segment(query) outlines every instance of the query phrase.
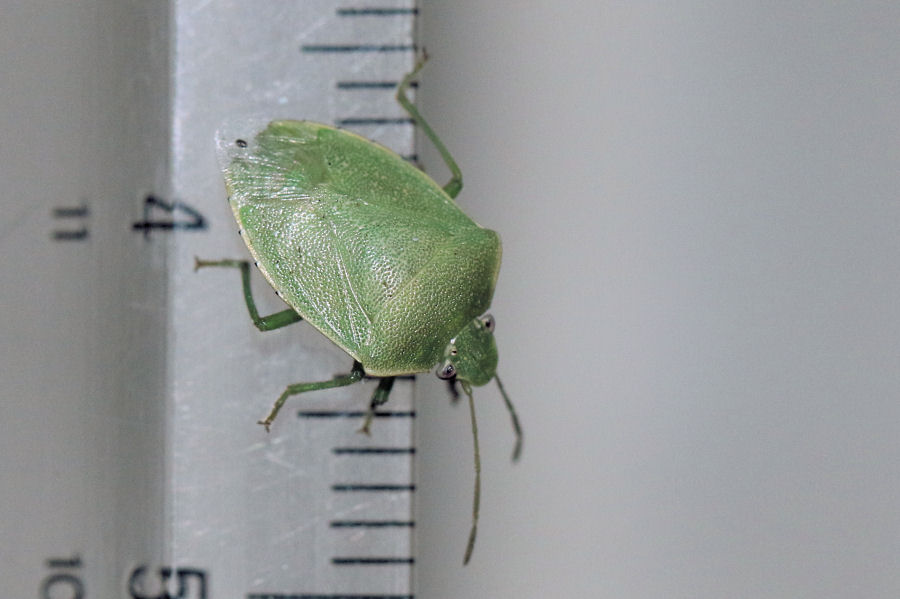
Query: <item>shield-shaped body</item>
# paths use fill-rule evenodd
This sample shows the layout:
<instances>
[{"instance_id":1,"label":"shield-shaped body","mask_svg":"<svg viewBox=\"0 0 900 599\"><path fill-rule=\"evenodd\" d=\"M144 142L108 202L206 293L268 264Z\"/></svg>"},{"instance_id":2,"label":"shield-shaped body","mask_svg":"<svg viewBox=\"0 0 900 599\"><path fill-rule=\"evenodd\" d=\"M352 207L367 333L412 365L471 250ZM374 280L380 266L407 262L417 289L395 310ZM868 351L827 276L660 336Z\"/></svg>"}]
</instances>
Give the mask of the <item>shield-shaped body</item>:
<instances>
[{"instance_id":1,"label":"shield-shaped body","mask_svg":"<svg viewBox=\"0 0 900 599\"><path fill-rule=\"evenodd\" d=\"M366 372L374 376L392 376L426 371L435 366L454 337L489 307L500 265L501 251L499 235L474 223L433 180L392 151L352 133L316 122L273 121L252 140L229 140L224 168L229 200L244 239L260 270L286 303L363 365Z\"/></svg>"}]
</instances>

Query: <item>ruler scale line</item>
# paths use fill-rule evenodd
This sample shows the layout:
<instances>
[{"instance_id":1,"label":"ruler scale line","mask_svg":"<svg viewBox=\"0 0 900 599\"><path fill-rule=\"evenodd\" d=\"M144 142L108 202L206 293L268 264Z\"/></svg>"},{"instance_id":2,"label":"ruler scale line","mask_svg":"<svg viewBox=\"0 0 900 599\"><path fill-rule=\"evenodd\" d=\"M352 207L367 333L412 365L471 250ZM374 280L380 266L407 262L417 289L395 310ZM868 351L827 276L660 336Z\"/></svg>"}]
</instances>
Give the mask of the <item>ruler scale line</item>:
<instances>
[{"instance_id":1,"label":"ruler scale line","mask_svg":"<svg viewBox=\"0 0 900 599\"><path fill-rule=\"evenodd\" d=\"M415 447L336 447L331 451L336 455L411 455L415 454Z\"/></svg>"},{"instance_id":2,"label":"ruler scale line","mask_svg":"<svg viewBox=\"0 0 900 599\"><path fill-rule=\"evenodd\" d=\"M418 16L418 8L402 8L380 7L366 7L364 8L341 8L337 9L336 14L343 17L366 16Z\"/></svg>"},{"instance_id":3,"label":"ruler scale line","mask_svg":"<svg viewBox=\"0 0 900 599\"><path fill-rule=\"evenodd\" d=\"M414 521L390 520L359 520L349 521L332 521L329 525L333 528L391 528L395 527L400 528L412 528L416 525Z\"/></svg>"},{"instance_id":4,"label":"ruler scale line","mask_svg":"<svg viewBox=\"0 0 900 599\"><path fill-rule=\"evenodd\" d=\"M332 559L332 564L342 566L352 566L356 565L373 566L396 565L414 565L416 560L412 557L336 557Z\"/></svg>"},{"instance_id":5,"label":"ruler scale line","mask_svg":"<svg viewBox=\"0 0 900 599\"><path fill-rule=\"evenodd\" d=\"M399 44L395 45L389 44L382 45L372 44L307 44L301 46L301 51L311 53L342 53L365 52L417 52L417 46L413 44Z\"/></svg>"},{"instance_id":6,"label":"ruler scale line","mask_svg":"<svg viewBox=\"0 0 900 599\"><path fill-rule=\"evenodd\" d=\"M415 484L336 484L331 487L332 491L340 492L415 492Z\"/></svg>"},{"instance_id":7,"label":"ruler scale line","mask_svg":"<svg viewBox=\"0 0 900 599\"><path fill-rule=\"evenodd\" d=\"M350 80L336 82L336 87L341 90L354 90L369 89L388 90L392 91L396 89L399 84L399 80L385 81ZM412 89L418 88L418 83L414 81L409 84Z\"/></svg>"},{"instance_id":8,"label":"ruler scale line","mask_svg":"<svg viewBox=\"0 0 900 599\"><path fill-rule=\"evenodd\" d=\"M362 418L367 415L367 411L345 410L317 410L313 411L299 411L297 415L301 418ZM399 411L393 412L379 411L374 414L374 418L415 418L415 411Z\"/></svg>"}]
</instances>

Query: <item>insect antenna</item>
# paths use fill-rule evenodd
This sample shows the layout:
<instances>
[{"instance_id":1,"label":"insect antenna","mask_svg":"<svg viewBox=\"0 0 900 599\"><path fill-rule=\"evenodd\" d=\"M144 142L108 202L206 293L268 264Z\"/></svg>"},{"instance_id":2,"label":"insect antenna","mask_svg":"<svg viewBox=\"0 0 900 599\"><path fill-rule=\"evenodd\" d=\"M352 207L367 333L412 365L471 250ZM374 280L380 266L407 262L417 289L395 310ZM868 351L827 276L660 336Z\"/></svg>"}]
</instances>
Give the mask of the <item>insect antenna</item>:
<instances>
[{"instance_id":1,"label":"insect antenna","mask_svg":"<svg viewBox=\"0 0 900 599\"><path fill-rule=\"evenodd\" d=\"M480 475L481 467L477 424L473 397L471 392L471 388L467 383L463 382L461 386L468 397L469 406L473 438L474 456L475 476L475 483L473 499L473 514L472 525L464 557L463 565L465 565L469 562L474 547L477 531L477 525L479 516L480 496Z\"/></svg>"},{"instance_id":2,"label":"insect antenna","mask_svg":"<svg viewBox=\"0 0 900 599\"><path fill-rule=\"evenodd\" d=\"M517 414L514 407L505 390L499 377L495 374L495 379L510 415L516 439L512 457L513 462L518 461L521 453L523 440L523 435Z\"/></svg>"}]
</instances>

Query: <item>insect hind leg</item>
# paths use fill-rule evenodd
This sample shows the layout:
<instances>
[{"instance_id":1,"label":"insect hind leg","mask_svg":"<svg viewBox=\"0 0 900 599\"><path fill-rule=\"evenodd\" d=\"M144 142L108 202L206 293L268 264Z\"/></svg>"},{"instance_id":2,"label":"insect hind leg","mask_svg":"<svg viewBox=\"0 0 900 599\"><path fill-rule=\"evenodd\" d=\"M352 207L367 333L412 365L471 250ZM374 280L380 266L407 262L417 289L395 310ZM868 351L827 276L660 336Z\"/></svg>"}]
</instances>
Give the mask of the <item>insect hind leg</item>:
<instances>
[{"instance_id":1,"label":"insect hind leg","mask_svg":"<svg viewBox=\"0 0 900 599\"><path fill-rule=\"evenodd\" d=\"M442 188L451 198L455 198L461 190L463 183L461 170L444 144L407 96L407 92L413 79L417 76L427 61L427 55L423 53L422 58L418 60L413 70L405 76L399 85L396 94L396 99L410 116L418 127L420 127L426 136L434 145L451 172L451 180Z\"/></svg>"},{"instance_id":2,"label":"insect hind leg","mask_svg":"<svg viewBox=\"0 0 900 599\"><path fill-rule=\"evenodd\" d=\"M265 316L260 316L256 307L251 288L249 262L242 260L227 259L211 261L195 258L195 271L205 267L224 267L237 268L241 270L242 283L245 302L249 313L254 324L260 331L271 331L301 321L302 317L292 308Z\"/></svg>"}]
</instances>

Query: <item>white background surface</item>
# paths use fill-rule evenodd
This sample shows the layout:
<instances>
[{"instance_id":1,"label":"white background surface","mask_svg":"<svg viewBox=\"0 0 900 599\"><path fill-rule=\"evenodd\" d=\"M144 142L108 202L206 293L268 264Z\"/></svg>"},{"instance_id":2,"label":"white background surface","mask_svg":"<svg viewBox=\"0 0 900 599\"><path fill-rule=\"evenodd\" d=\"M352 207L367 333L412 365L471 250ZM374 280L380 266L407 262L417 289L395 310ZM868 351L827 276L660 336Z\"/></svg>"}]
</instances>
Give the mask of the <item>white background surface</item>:
<instances>
[{"instance_id":1,"label":"white background surface","mask_svg":"<svg viewBox=\"0 0 900 599\"><path fill-rule=\"evenodd\" d=\"M900 403L898 399L900 200L900 6L890 2L821 3L647 2L425 2L422 39L433 59L424 75L419 102L462 166L466 182L459 201L482 225L500 230L506 252L494 304L504 381L519 407L527 435L522 463L510 466L511 430L494 388L477 389L484 461L481 533L470 567L460 566L470 508L471 446L465 407L451 408L437 383L419 385L418 597L896 597L900 592ZM438 158L425 150L426 168L438 174Z\"/></svg>"}]
</instances>

